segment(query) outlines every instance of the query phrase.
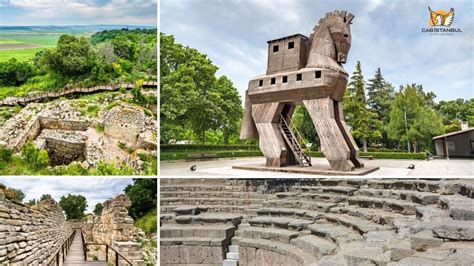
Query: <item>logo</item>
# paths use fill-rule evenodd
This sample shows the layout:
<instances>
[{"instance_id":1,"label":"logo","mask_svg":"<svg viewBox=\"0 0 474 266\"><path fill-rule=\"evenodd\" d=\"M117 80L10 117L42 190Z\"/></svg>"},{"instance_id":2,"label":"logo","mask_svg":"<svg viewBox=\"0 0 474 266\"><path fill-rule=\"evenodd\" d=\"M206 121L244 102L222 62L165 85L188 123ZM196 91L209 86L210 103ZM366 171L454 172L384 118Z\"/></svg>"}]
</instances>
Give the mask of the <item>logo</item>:
<instances>
[{"instance_id":1,"label":"logo","mask_svg":"<svg viewBox=\"0 0 474 266\"><path fill-rule=\"evenodd\" d=\"M454 9L452 8L447 12L443 10L440 10L434 11L429 7L428 6L429 13L430 11L429 25L432 27L441 26L450 27L453 21L454 17Z\"/></svg>"},{"instance_id":2,"label":"logo","mask_svg":"<svg viewBox=\"0 0 474 266\"><path fill-rule=\"evenodd\" d=\"M438 10L434 11L428 6L429 15L428 22L429 28L423 28L420 30L424 33L428 33L431 35L453 35L457 33L462 33L462 30L459 28L452 28L451 26L453 22L455 14L454 12L454 8L452 8L448 11L442 10Z\"/></svg>"}]
</instances>

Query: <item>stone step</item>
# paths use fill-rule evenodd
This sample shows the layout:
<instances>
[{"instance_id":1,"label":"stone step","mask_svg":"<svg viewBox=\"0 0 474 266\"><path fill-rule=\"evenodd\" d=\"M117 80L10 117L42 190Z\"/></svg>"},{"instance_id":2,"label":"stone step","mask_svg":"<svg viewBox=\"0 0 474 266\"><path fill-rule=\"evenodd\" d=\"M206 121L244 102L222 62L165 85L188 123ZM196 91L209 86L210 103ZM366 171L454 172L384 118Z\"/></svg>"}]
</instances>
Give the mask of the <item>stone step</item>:
<instances>
[{"instance_id":1,"label":"stone step","mask_svg":"<svg viewBox=\"0 0 474 266\"><path fill-rule=\"evenodd\" d=\"M248 226L240 226L237 235L240 237L244 238L261 239L265 239L279 242L289 244L291 240L299 236L297 232L289 230L276 228L267 228Z\"/></svg>"},{"instance_id":2,"label":"stone step","mask_svg":"<svg viewBox=\"0 0 474 266\"><path fill-rule=\"evenodd\" d=\"M263 207L278 208L285 208L313 210L324 212L326 212L332 207L337 206L337 203L321 202L316 201L303 198L301 199L295 199L273 200L267 200L261 203Z\"/></svg>"},{"instance_id":3,"label":"stone step","mask_svg":"<svg viewBox=\"0 0 474 266\"><path fill-rule=\"evenodd\" d=\"M290 243L300 248L309 254L313 254L318 258L328 255L333 255L337 249L337 245L330 241L313 235L306 235L291 239Z\"/></svg>"},{"instance_id":4,"label":"stone step","mask_svg":"<svg viewBox=\"0 0 474 266\"><path fill-rule=\"evenodd\" d=\"M378 208L387 211L397 212L403 214L415 214L416 210L416 207L420 206L419 204L407 202L402 200L388 199L378 198L372 197L354 196L347 199L350 206L351 205L357 205L363 208Z\"/></svg>"},{"instance_id":5,"label":"stone step","mask_svg":"<svg viewBox=\"0 0 474 266\"><path fill-rule=\"evenodd\" d=\"M248 186L242 185L204 185L192 184L188 185L184 184L174 185L160 184L160 192L180 191L209 192L223 191L232 192L255 192L255 190L248 188L253 188Z\"/></svg>"},{"instance_id":6,"label":"stone step","mask_svg":"<svg viewBox=\"0 0 474 266\"><path fill-rule=\"evenodd\" d=\"M263 199L254 199L248 198L250 199L232 198L181 198L160 198L160 202L161 206L172 205L193 205L197 206L202 205L239 205L244 206L242 205L261 204L263 201Z\"/></svg>"},{"instance_id":7,"label":"stone step","mask_svg":"<svg viewBox=\"0 0 474 266\"><path fill-rule=\"evenodd\" d=\"M258 216L252 218L247 221L251 226L262 227L274 227L286 229L291 229L299 231L307 228L307 226L315 222L310 220L291 218L287 217L280 217L262 216Z\"/></svg>"},{"instance_id":8,"label":"stone step","mask_svg":"<svg viewBox=\"0 0 474 266\"><path fill-rule=\"evenodd\" d=\"M467 221L462 220L444 219L437 220L428 222L422 222L415 225L410 228L410 232L413 234L423 231L428 230L432 230L435 237L440 238L458 241L474 241L474 221L467 220Z\"/></svg>"},{"instance_id":9,"label":"stone step","mask_svg":"<svg viewBox=\"0 0 474 266\"><path fill-rule=\"evenodd\" d=\"M440 195L436 193L426 192L422 192L410 190L383 189L360 189L353 195L360 196L372 197L385 198L390 198L399 200L403 200L424 205L433 204L437 204L439 199Z\"/></svg>"},{"instance_id":10,"label":"stone step","mask_svg":"<svg viewBox=\"0 0 474 266\"><path fill-rule=\"evenodd\" d=\"M397 213L385 211L380 209L361 208L356 206L348 206L346 207L337 207L331 209L331 213L341 213L365 219L372 222L382 225L394 226L395 221L399 219L411 219L415 220L416 219L414 215L405 215Z\"/></svg>"},{"instance_id":11,"label":"stone step","mask_svg":"<svg viewBox=\"0 0 474 266\"><path fill-rule=\"evenodd\" d=\"M437 193L441 191L441 185L439 181L433 180L411 179L401 179L396 180L392 179L368 179L367 182L367 188L387 189L410 190Z\"/></svg>"},{"instance_id":12,"label":"stone step","mask_svg":"<svg viewBox=\"0 0 474 266\"><path fill-rule=\"evenodd\" d=\"M339 202L346 201L347 197L347 196L322 192L280 192L282 193L278 193L274 194L280 199L293 200L308 200L320 202L338 203Z\"/></svg>"},{"instance_id":13,"label":"stone step","mask_svg":"<svg viewBox=\"0 0 474 266\"><path fill-rule=\"evenodd\" d=\"M221 225L217 224L209 225L202 225L188 224L184 225L172 224L165 224L160 227L160 237L163 238L188 237L199 237L220 238L225 237L223 238L233 237L234 233L237 228L232 225Z\"/></svg>"},{"instance_id":14,"label":"stone step","mask_svg":"<svg viewBox=\"0 0 474 266\"><path fill-rule=\"evenodd\" d=\"M239 253L237 252L227 252L226 257L228 259L240 260L239 259Z\"/></svg>"},{"instance_id":15,"label":"stone step","mask_svg":"<svg viewBox=\"0 0 474 266\"><path fill-rule=\"evenodd\" d=\"M229 248L229 252L239 252L239 246L237 245L229 245L228 250Z\"/></svg>"},{"instance_id":16,"label":"stone step","mask_svg":"<svg viewBox=\"0 0 474 266\"><path fill-rule=\"evenodd\" d=\"M199 214L199 211L197 207L193 206L179 206L174 209L174 211L176 214L177 215L195 215Z\"/></svg>"},{"instance_id":17,"label":"stone step","mask_svg":"<svg viewBox=\"0 0 474 266\"><path fill-rule=\"evenodd\" d=\"M264 207L256 210L257 215L262 216L270 216L283 217L302 218L310 220L315 220L319 219L320 215L320 213L316 211L310 210L291 208L280 208Z\"/></svg>"},{"instance_id":18,"label":"stone step","mask_svg":"<svg viewBox=\"0 0 474 266\"><path fill-rule=\"evenodd\" d=\"M310 230L312 234L330 240L336 244L362 240L364 238L360 234L344 226L326 223L316 223L308 226L308 230Z\"/></svg>"},{"instance_id":19,"label":"stone step","mask_svg":"<svg viewBox=\"0 0 474 266\"><path fill-rule=\"evenodd\" d=\"M192 246L224 246L230 242L230 239L222 238L218 238L198 237L175 237L171 238L160 238L160 246L173 246L177 245Z\"/></svg>"},{"instance_id":20,"label":"stone step","mask_svg":"<svg viewBox=\"0 0 474 266\"><path fill-rule=\"evenodd\" d=\"M329 214L323 214L323 215L327 221L335 224L339 224L345 226L354 230L362 234L366 233L370 231L384 231L390 229L390 227L377 224L374 223L361 218L356 217L346 214Z\"/></svg>"},{"instance_id":21,"label":"stone step","mask_svg":"<svg viewBox=\"0 0 474 266\"><path fill-rule=\"evenodd\" d=\"M229 224L236 225L240 223L244 215L239 214L227 213L202 213L198 215L188 215L176 216L175 219L176 223L181 224Z\"/></svg>"},{"instance_id":22,"label":"stone step","mask_svg":"<svg viewBox=\"0 0 474 266\"><path fill-rule=\"evenodd\" d=\"M242 206L234 205L195 205L199 213L207 212L218 213L222 212L227 213L244 213L249 211L250 210L258 208L262 206L258 204L254 205L240 205ZM174 212L175 209L186 205L171 205L163 206L163 204L160 208L160 213L170 213Z\"/></svg>"},{"instance_id":23,"label":"stone step","mask_svg":"<svg viewBox=\"0 0 474 266\"><path fill-rule=\"evenodd\" d=\"M473 199L459 195L451 195L449 196L441 196L439 200L439 204L442 209L449 209L451 216L456 220L474 220L474 210Z\"/></svg>"},{"instance_id":24,"label":"stone step","mask_svg":"<svg viewBox=\"0 0 474 266\"><path fill-rule=\"evenodd\" d=\"M340 253L346 261L348 265L387 265L390 261L390 252L386 251L380 247L369 247L366 243L358 242L351 243L345 243L340 245Z\"/></svg>"},{"instance_id":25,"label":"stone step","mask_svg":"<svg viewBox=\"0 0 474 266\"><path fill-rule=\"evenodd\" d=\"M248 247L256 249L260 249L273 252L284 255L284 257L288 256L295 261L297 261L299 265L315 265L318 259L314 256L295 246L291 244L285 244L281 243L275 244L273 241L261 239L257 239L241 238L238 242L241 250L240 253L240 261L242 265L250 265L247 263L247 259L243 250ZM294 265L292 264L286 264L282 261L276 262L266 261L267 265L273 265L277 264L284 263L283 265Z\"/></svg>"},{"instance_id":26,"label":"stone step","mask_svg":"<svg viewBox=\"0 0 474 266\"><path fill-rule=\"evenodd\" d=\"M449 210L444 210L434 206L420 206L416 208L416 217L418 220L425 221L429 221L433 219L445 218L449 218L450 214Z\"/></svg>"},{"instance_id":27,"label":"stone step","mask_svg":"<svg viewBox=\"0 0 474 266\"><path fill-rule=\"evenodd\" d=\"M256 199L254 198L266 199L274 196L270 194L263 194L255 192L247 192L219 191L205 192L197 191L199 192L193 191L161 191L160 194L160 198L218 198L251 198Z\"/></svg>"},{"instance_id":28,"label":"stone step","mask_svg":"<svg viewBox=\"0 0 474 266\"><path fill-rule=\"evenodd\" d=\"M224 259L223 262L223 266L238 266L239 264L239 260L231 259Z\"/></svg>"}]
</instances>

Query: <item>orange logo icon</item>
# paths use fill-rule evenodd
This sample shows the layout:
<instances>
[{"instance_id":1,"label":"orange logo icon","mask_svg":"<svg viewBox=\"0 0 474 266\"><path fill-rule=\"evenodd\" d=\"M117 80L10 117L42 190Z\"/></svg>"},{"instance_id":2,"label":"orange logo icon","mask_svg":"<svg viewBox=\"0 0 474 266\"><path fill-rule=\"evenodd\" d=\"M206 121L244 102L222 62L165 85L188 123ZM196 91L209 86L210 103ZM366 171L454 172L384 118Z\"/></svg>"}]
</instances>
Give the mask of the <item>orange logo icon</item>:
<instances>
[{"instance_id":1,"label":"orange logo icon","mask_svg":"<svg viewBox=\"0 0 474 266\"><path fill-rule=\"evenodd\" d=\"M454 9L450 8L449 12L442 10L433 11L430 7L428 7L430 14L429 23L430 27L435 27L439 26L450 27L453 21L454 17Z\"/></svg>"}]
</instances>

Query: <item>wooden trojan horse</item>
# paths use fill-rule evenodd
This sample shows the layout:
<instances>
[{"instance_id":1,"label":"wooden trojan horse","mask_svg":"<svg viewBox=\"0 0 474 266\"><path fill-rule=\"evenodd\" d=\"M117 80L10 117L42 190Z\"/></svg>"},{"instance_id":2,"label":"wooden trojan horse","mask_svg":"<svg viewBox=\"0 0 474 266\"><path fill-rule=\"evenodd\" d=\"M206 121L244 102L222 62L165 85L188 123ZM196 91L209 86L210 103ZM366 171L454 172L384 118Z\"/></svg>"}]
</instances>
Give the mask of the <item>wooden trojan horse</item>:
<instances>
[{"instance_id":1,"label":"wooden trojan horse","mask_svg":"<svg viewBox=\"0 0 474 266\"><path fill-rule=\"evenodd\" d=\"M348 79L348 75L341 64L346 62L347 55L351 44L350 24L354 16L346 11L336 11L326 14L314 29L309 38L300 34L293 35L274 40L268 41L268 59L266 75L258 76L251 80L246 95L244 116L241 131L241 139L259 139L259 146L266 159L266 166L278 167L290 165L311 165L310 158L304 154L303 150L291 127L291 118L295 109L296 105L303 104L311 116L321 143L322 152L329 162L332 170L349 171L357 167L364 167L358 156L358 148L344 121L342 102Z\"/></svg>"}]
</instances>

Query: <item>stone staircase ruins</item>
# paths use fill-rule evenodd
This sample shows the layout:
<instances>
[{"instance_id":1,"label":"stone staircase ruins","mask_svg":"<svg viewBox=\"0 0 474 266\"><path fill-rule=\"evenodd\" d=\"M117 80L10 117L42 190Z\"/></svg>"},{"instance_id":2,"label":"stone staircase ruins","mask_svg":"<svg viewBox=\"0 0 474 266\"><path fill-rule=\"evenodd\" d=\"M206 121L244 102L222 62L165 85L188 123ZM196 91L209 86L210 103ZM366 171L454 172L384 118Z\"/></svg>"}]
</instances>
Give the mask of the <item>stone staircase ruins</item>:
<instances>
[{"instance_id":1,"label":"stone staircase ruins","mask_svg":"<svg viewBox=\"0 0 474 266\"><path fill-rule=\"evenodd\" d=\"M300 179L220 180L184 179L162 179L160 189L161 265L362 265L474 265L474 180L462 179L452 180L368 179Z\"/></svg>"}]
</instances>

